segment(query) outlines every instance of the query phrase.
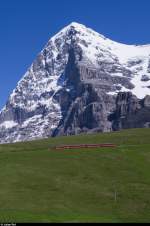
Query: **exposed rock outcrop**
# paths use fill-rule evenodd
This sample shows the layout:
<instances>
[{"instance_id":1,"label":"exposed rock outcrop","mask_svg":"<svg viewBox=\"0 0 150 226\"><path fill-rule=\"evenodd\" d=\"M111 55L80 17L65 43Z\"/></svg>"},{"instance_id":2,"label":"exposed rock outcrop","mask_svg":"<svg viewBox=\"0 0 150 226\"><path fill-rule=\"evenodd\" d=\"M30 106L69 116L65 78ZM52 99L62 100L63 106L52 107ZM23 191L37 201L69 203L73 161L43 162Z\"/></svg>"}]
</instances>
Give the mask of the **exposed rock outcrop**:
<instances>
[{"instance_id":1,"label":"exposed rock outcrop","mask_svg":"<svg viewBox=\"0 0 150 226\"><path fill-rule=\"evenodd\" d=\"M150 127L150 96L146 96L143 100L140 100L135 96L131 93L119 93L117 98L116 101L116 109L114 113L110 116L110 120L113 122L112 126L113 130L118 130L130 128L139 128Z\"/></svg>"}]
</instances>

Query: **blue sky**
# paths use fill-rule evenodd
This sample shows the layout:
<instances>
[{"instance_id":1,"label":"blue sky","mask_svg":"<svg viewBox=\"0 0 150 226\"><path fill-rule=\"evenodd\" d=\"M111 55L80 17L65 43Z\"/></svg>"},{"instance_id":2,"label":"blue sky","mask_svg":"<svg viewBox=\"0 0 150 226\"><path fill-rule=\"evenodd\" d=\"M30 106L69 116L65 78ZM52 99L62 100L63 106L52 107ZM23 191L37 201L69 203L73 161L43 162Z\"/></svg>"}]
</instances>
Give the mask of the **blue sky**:
<instances>
[{"instance_id":1,"label":"blue sky","mask_svg":"<svg viewBox=\"0 0 150 226\"><path fill-rule=\"evenodd\" d=\"M150 0L0 0L0 108L5 104L9 95L16 86L17 83L24 74L36 56L43 48L50 37L56 33L62 28L72 22L78 22L90 27L113 40L129 44L146 44L150 43Z\"/></svg>"}]
</instances>

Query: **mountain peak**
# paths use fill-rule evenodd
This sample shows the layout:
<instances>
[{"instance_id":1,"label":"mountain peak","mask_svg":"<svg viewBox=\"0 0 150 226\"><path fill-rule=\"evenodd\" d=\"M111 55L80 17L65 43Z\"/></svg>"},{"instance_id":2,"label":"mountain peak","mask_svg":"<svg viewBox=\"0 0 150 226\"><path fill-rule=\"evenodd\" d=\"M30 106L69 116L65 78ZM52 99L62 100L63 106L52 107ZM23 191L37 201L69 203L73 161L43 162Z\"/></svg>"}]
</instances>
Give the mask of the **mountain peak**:
<instances>
[{"instance_id":1,"label":"mountain peak","mask_svg":"<svg viewBox=\"0 0 150 226\"><path fill-rule=\"evenodd\" d=\"M10 96L6 105L0 113L0 143L14 142L21 141L45 138L50 136L63 135L71 135L88 132L92 133L98 131L106 132L118 129L118 125L121 125L120 129L124 128L124 124L115 124L115 117L123 117L125 113L124 109L128 109L128 105L133 105L132 109L133 114L144 106L143 112L147 112L144 121L140 124L136 122L128 125L128 127L139 127L148 126L150 121L149 112L145 107L150 105L149 98L143 99L150 94L150 50L149 46L138 47L136 46L130 46L115 42L106 38L95 31L77 22L72 22L53 37L49 41L45 47L37 57L29 69L24 76L19 82L16 88ZM138 121L141 122L140 116L143 114L141 109ZM120 115L119 106L123 111ZM125 101L129 101L124 106ZM122 100L122 106L119 105ZM138 103L138 99L142 99ZM112 121L108 119L112 118Z\"/></svg>"},{"instance_id":2,"label":"mountain peak","mask_svg":"<svg viewBox=\"0 0 150 226\"><path fill-rule=\"evenodd\" d=\"M83 32L87 31L88 29L85 25L75 22L71 22L70 24L61 29L61 31L57 34L55 35L57 35L68 32L69 30L73 28L75 30L82 33Z\"/></svg>"},{"instance_id":3,"label":"mountain peak","mask_svg":"<svg viewBox=\"0 0 150 226\"><path fill-rule=\"evenodd\" d=\"M76 22L71 22L69 25L64 28L65 29L69 29L73 27L73 28L81 33L87 32L89 34L94 34L100 36L98 37L106 38L101 34L99 33L87 26L86 26L83 24Z\"/></svg>"},{"instance_id":4,"label":"mountain peak","mask_svg":"<svg viewBox=\"0 0 150 226\"><path fill-rule=\"evenodd\" d=\"M107 38L94 30L80 23L75 22L71 22L71 23L62 29L54 36L49 40L56 40L60 38L64 39L64 37L70 35L70 30L71 31L71 35L72 34L76 36L81 40L81 39L85 39L83 40L86 41L93 40L94 42L98 40L101 40L102 42L107 39ZM75 32L72 32L73 30Z\"/></svg>"},{"instance_id":5,"label":"mountain peak","mask_svg":"<svg viewBox=\"0 0 150 226\"><path fill-rule=\"evenodd\" d=\"M78 27L84 27L86 26L82 24L77 22L72 22L67 26L71 27L69 26Z\"/></svg>"}]
</instances>

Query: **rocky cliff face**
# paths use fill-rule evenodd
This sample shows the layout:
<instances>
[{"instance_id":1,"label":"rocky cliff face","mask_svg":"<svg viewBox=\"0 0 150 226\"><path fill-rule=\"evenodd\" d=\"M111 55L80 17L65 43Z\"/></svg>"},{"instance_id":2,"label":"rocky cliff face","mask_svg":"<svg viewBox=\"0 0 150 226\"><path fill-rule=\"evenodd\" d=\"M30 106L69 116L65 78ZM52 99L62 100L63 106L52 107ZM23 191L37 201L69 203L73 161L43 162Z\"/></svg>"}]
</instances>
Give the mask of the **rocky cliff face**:
<instances>
[{"instance_id":1,"label":"rocky cliff face","mask_svg":"<svg viewBox=\"0 0 150 226\"><path fill-rule=\"evenodd\" d=\"M52 38L38 56L19 83L11 95L6 105L2 110L0 114L0 133L1 143L23 141L49 137L50 136L69 135L82 133L105 132L127 128L146 127L150 126L150 90L150 46L129 46L111 41L103 36L84 26L76 23L73 23L65 28Z\"/></svg>"},{"instance_id":2,"label":"rocky cliff face","mask_svg":"<svg viewBox=\"0 0 150 226\"><path fill-rule=\"evenodd\" d=\"M115 112L111 115L110 114L110 119L112 122L112 126L113 130L118 130L132 128L149 128L150 126L150 96L146 96L144 99L140 100L135 96L131 93L130 92L128 93L119 93L116 99L116 108Z\"/></svg>"}]
</instances>

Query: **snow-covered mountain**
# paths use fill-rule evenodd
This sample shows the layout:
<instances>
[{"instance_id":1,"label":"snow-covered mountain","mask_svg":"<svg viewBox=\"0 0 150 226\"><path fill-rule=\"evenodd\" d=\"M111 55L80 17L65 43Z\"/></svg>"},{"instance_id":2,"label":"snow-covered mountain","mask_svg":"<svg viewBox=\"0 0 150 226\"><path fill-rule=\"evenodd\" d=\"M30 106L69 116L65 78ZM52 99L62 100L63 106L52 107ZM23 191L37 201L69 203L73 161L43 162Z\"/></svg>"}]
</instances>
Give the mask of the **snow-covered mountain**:
<instances>
[{"instance_id":1,"label":"snow-covered mountain","mask_svg":"<svg viewBox=\"0 0 150 226\"><path fill-rule=\"evenodd\" d=\"M88 133L97 132L106 132L123 128L144 127L150 127L150 45L138 46L121 44L111 40L80 24L76 23L72 23L66 27L53 37L52 37L33 63L24 76L19 82L11 95L6 105L0 113L0 133L1 143L23 141L49 137L50 136L78 134L84 132Z\"/></svg>"}]
</instances>

